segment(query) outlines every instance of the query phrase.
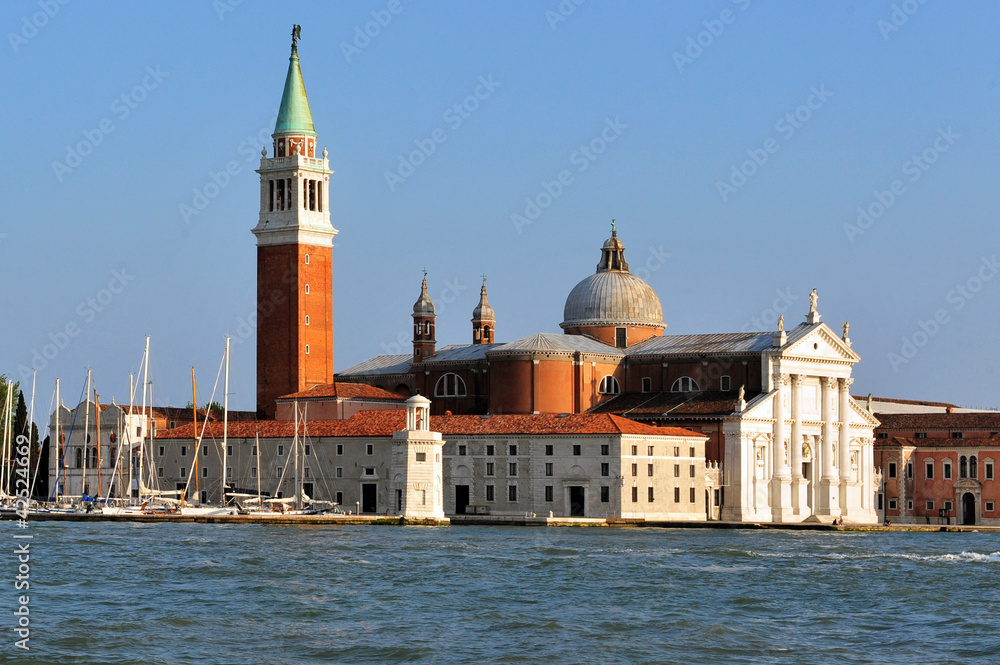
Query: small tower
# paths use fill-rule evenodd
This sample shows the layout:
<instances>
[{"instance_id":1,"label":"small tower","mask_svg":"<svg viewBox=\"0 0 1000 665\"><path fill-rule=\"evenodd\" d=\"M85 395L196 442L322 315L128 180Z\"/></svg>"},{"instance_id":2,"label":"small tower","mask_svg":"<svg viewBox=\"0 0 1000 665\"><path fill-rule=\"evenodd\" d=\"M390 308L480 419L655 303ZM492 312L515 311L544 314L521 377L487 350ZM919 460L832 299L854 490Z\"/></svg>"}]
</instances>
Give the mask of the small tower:
<instances>
[{"instance_id":1,"label":"small tower","mask_svg":"<svg viewBox=\"0 0 1000 665\"><path fill-rule=\"evenodd\" d=\"M435 307L428 294L425 270L420 296L413 307L414 330L413 343L413 362L423 362L425 358L435 354L435 322L436 318Z\"/></svg>"},{"instance_id":2,"label":"small tower","mask_svg":"<svg viewBox=\"0 0 1000 665\"><path fill-rule=\"evenodd\" d=\"M480 300L473 312L472 325L473 323L473 344L493 344L495 336L495 312L488 302L487 298L486 279L484 275L481 289Z\"/></svg>"},{"instance_id":3,"label":"small tower","mask_svg":"<svg viewBox=\"0 0 1000 665\"><path fill-rule=\"evenodd\" d=\"M405 519L430 520L440 523L446 523L443 507L443 470L442 455L443 441L441 433L430 431L430 400L420 395L415 395L406 401L406 429L392 433L392 464L391 471L393 494L393 510Z\"/></svg>"}]
</instances>

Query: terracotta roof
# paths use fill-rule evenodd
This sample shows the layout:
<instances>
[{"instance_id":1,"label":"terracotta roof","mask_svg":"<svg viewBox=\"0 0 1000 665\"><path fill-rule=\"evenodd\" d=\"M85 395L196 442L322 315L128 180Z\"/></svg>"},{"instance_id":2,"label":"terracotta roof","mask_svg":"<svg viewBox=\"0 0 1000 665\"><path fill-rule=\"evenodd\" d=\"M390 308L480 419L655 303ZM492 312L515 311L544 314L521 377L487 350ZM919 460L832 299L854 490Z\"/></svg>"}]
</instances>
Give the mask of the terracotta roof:
<instances>
[{"instance_id":1,"label":"terracotta roof","mask_svg":"<svg viewBox=\"0 0 1000 665\"><path fill-rule=\"evenodd\" d=\"M928 413L908 414L886 413L876 413L876 417L881 421L880 430L903 429L912 429L916 430L931 429L987 429L1000 430L1000 411L994 412Z\"/></svg>"},{"instance_id":2,"label":"terracotta roof","mask_svg":"<svg viewBox=\"0 0 1000 665\"><path fill-rule=\"evenodd\" d=\"M908 405L940 407L944 408L948 407L959 408L958 406L950 403L892 398L873 396L872 398L873 402L881 402ZM867 396L851 396L860 403L864 403L867 399Z\"/></svg>"},{"instance_id":3,"label":"terracotta roof","mask_svg":"<svg viewBox=\"0 0 1000 665\"><path fill-rule=\"evenodd\" d=\"M686 416L721 416L730 415L735 411L738 391L698 391L696 392L665 392L643 393L630 392L624 393L592 409L590 413L611 413L633 418L682 418ZM749 402L759 393L749 393L744 398Z\"/></svg>"},{"instance_id":4,"label":"terracotta roof","mask_svg":"<svg viewBox=\"0 0 1000 665\"><path fill-rule=\"evenodd\" d=\"M383 389L365 384L344 382L334 382L336 383L317 385L307 390L279 397L278 400L308 399L315 398L335 398L355 400L394 401L403 401L407 398Z\"/></svg>"},{"instance_id":5,"label":"terracotta roof","mask_svg":"<svg viewBox=\"0 0 1000 665\"><path fill-rule=\"evenodd\" d=\"M565 353L580 352L622 357L626 354L623 350L583 335L573 335L549 333L538 333L508 343L495 345L490 352L490 357L511 353L534 352L557 353Z\"/></svg>"},{"instance_id":6,"label":"terracotta roof","mask_svg":"<svg viewBox=\"0 0 1000 665\"><path fill-rule=\"evenodd\" d=\"M939 437L915 438L893 437L886 439L876 439L875 448L891 448L903 446L919 448L1000 448L1000 435L991 437L967 438L960 439Z\"/></svg>"},{"instance_id":7,"label":"terracotta roof","mask_svg":"<svg viewBox=\"0 0 1000 665\"><path fill-rule=\"evenodd\" d=\"M432 430L448 435L535 435L558 434L631 434L651 436L704 436L683 428L665 427L653 427L611 414L509 414L490 416L468 415L432 416L430 425ZM405 413L401 410L372 410L359 412L347 420L318 420L299 425L300 435L307 429L310 437L387 437L405 427ZM294 422L267 420L230 423L228 433L229 438L252 438L257 434L263 438L290 438L294 436ZM186 425L158 434L157 439L192 439L195 434L193 424ZM223 428L220 422L210 422L205 429L205 437L221 438Z\"/></svg>"}]
</instances>

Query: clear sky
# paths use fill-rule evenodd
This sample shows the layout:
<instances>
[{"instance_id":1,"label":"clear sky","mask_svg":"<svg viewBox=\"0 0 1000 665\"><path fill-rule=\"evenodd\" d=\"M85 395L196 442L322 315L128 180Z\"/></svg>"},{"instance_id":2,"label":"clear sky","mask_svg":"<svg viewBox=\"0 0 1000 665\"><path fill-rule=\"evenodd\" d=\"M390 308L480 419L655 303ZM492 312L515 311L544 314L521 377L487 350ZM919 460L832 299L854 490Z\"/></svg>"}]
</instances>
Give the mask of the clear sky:
<instances>
[{"instance_id":1,"label":"clear sky","mask_svg":"<svg viewBox=\"0 0 1000 665\"><path fill-rule=\"evenodd\" d=\"M11 0L0 5L3 151L0 257L5 270L0 340L0 372L21 378L21 367L39 366L39 411L44 412L58 375L67 405L78 399L89 366L103 401L128 402L128 372L138 370L146 334L151 336L155 402L182 405L190 399L190 367L199 373L199 402L211 393L228 333L233 336L232 406L254 408L255 339L246 322L255 309L255 243L259 183L256 168L261 142L268 142L286 73L292 23L302 24L301 64L320 144L330 151L334 247L335 365L341 369L374 355L409 351L410 317L424 267L438 311L438 344L468 343L481 274L486 274L500 342L558 328L566 294L594 269L613 217L633 268L658 291L670 334L774 329L778 310L790 328L805 318L810 290L817 287L822 318L837 331L846 320L861 362L855 369L854 393L949 401L968 406L1000 407L1000 279L998 221L1000 209L1000 4L929 0L834 2L605 2L573 0L506 3L376 1L331 3L216 0L160 3Z\"/></svg>"}]
</instances>

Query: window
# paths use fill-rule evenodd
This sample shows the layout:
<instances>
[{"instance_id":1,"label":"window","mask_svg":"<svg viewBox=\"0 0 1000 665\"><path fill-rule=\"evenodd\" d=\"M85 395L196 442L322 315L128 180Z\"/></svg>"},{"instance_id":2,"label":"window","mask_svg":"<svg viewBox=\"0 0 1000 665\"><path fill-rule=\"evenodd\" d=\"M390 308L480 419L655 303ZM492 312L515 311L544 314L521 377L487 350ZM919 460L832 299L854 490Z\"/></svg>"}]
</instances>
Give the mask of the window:
<instances>
[{"instance_id":1,"label":"window","mask_svg":"<svg viewBox=\"0 0 1000 665\"><path fill-rule=\"evenodd\" d=\"M680 477L680 465L678 464L674 464L674 477Z\"/></svg>"},{"instance_id":2,"label":"window","mask_svg":"<svg viewBox=\"0 0 1000 665\"><path fill-rule=\"evenodd\" d=\"M422 462L426 461L426 453L424 452L419 452L415 453L415 461L420 462Z\"/></svg>"},{"instance_id":3,"label":"window","mask_svg":"<svg viewBox=\"0 0 1000 665\"><path fill-rule=\"evenodd\" d=\"M305 325L308 326L310 325L310 317L307 313L307 315L305 315Z\"/></svg>"},{"instance_id":4,"label":"window","mask_svg":"<svg viewBox=\"0 0 1000 665\"><path fill-rule=\"evenodd\" d=\"M465 445L459 445L458 448L458 452L459 456L466 456L467 454L467 446Z\"/></svg>"},{"instance_id":5,"label":"window","mask_svg":"<svg viewBox=\"0 0 1000 665\"><path fill-rule=\"evenodd\" d=\"M615 346L618 348L625 348L627 345L627 329L623 327L617 327L615 333Z\"/></svg>"},{"instance_id":6,"label":"window","mask_svg":"<svg viewBox=\"0 0 1000 665\"><path fill-rule=\"evenodd\" d=\"M517 449L517 445L515 444L510 444L509 447L509 455L511 456L515 456L518 454Z\"/></svg>"},{"instance_id":7,"label":"window","mask_svg":"<svg viewBox=\"0 0 1000 665\"><path fill-rule=\"evenodd\" d=\"M888 467L888 478L897 478L897 466L895 462L889 462Z\"/></svg>"},{"instance_id":8,"label":"window","mask_svg":"<svg viewBox=\"0 0 1000 665\"><path fill-rule=\"evenodd\" d=\"M985 479L990 480L994 479L993 462L987 462L984 464L985 474Z\"/></svg>"},{"instance_id":9,"label":"window","mask_svg":"<svg viewBox=\"0 0 1000 665\"><path fill-rule=\"evenodd\" d=\"M549 477L553 476L553 463L545 463L545 476Z\"/></svg>"},{"instance_id":10,"label":"window","mask_svg":"<svg viewBox=\"0 0 1000 665\"><path fill-rule=\"evenodd\" d=\"M364 475L367 476L375 476L375 468L373 467L365 467L364 470Z\"/></svg>"},{"instance_id":11,"label":"window","mask_svg":"<svg viewBox=\"0 0 1000 665\"><path fill-rule=\"evenodd\" d=\"M680 501L680 488L675 486L674 491L674 503L679 503Z\"/></svg>"},{"instance_id":12,"label":"window","mask_svg":"<svg viewBox=\"0 0 1000 665\"><path fill-rule=\"evenodd\" d=\"M435 386L435 396L444 397L466 396L467 392L465 382L461 377L454 373L447 373L438 380Z\"/></svg>"},{"instance_id":13,"label":"window","mask_svg":"<svg viewBox=\"0 0 1000 665\"><path fill-rule=\"evenodd\" d=\"M305 284L304 286L304 290L305 294L309 294L310 292L310 286L309 284Z\"/></svg>"},{"instance_id":14,"label":"window","mask_svg":"<svg viewBox=\"0 0 1000 665\"><path fill-rule=\"evenodd\" d=\"M227 445L227 456L233 456L234 453L232 445ZM308 445L307 448L308 450Z\"/></svg>"},{"instance_id":15,"label":"window","mask_svg":"<svg viewBox=\"0 0 1000 665\"><path fill-rule=\"evenodd\" d=\"M907 472L907 478L912 480L913 476L913 465L912 461L907 463L906 474Z\"/></svg>"},{"instance_id":16,"label":"window","mask_svg":"<svg viewBox=\"0 0 1000 665\"><path fill-rule=\"evenodd\" d=\"M927 438L927 433L925 432L916 432L915 434L915 438ZM888 433L884 433L879 435L883 437L881 438L886 438L888 437Z\"/></svg>"},{"instance_id":17,"label":"window","mask_svg":"<svg viewBox=\"0 0 1000 665\"><path fill-rule=\"evenodd\" d=\"M966 455L959 458L959 478L966 478L968 474L968 464Z\"/></svg>"},{"instance_id":18,"label":"window","mask_svg":"<svg viewBox=\"0 0 1000 665\"><path fill-rule=\"evenodd\" d=\"M955 439L959 439L963 438L963 434L961 431L951 432L951 438Z\"/></svg>"},{"instance_id":19,"label":"window","mask_svg":"<svg viewBox=\"0 0 1000 665\"><path fill-rule=\"evenodd\" d=\"M180 467L179 472L179 476L182 478L186 477L186 468L184 467Z\"/></svg>"},{"instance_id":20,"label":"window","mask_svg":"<svg viewBox=\"0 0 1000 665\"><path fill-rule=\"evenodd\" d=\"M691 446L689 452L689 456L693 458L694 456L695 458L695 447L693 446Z\"/></svg>"},{"instance_id":21,"label":"window","mask_svg":"<svg viewBox=\"0 0 1000 665\"><path fill-rule=\"evenodd\" d=\"M518 467L516 462L509 462L509 473L508 475L512 477L517 476Z\"/></svg>"},{"instance_id":22,"label":"window","mask_svg":"<svg viewBox=\"0 0 1000 665\"><path fill-rule=\"evenodd\" d=\"M974 479L978 479L977 458L974 454L969 460L969 477Z\"/></svg>"},{"instance_id":23,"label":"window","mask_svg":"<svg viewBox=\"0 0 1000 665\"><path fill-rule=\"evenodd\" d=\"M600 448L601 452L602 453L600 454L605 456L610 454L610 445L608 444L602 444Z\"/></svg>"},{"instance_id":24,"label":"window","mask_svg":"<svg viewBox=\"0 0 1000 665\"><path fill-rule=\"evenodd\" d=\"M946 479L952 479L952 466L950 462L946 460L943 464L943 477Z\"/></svg>"},{"instance_id":25,"label":"window","mask_svg":"<svg viewBox=\"0 0 1000 665\"><path fill-rule=\"evenodd\" d=\"M202 450L202 455L206 457L209 453L209 449L207 445L203 445Z\"/></svg>"},{"instance_id":26,"label":"window","mask_svg":"<svg viewBox=\"0 0 1000 665\"><path fill-rule=\"evenodd\" d=\"M603 477L607 477L610 475L609 471L609 467L610 467L609 463L601 463L601 476Z\"/></svg>"},{"instance_id":27,"label":"window","mask_svg":"<svg viewBox=\"0 0 1000 665\"><path fill-rule=\"evenodd\" d=\"M305 354L310 354L310 346L311 345L307 344L305 346Z\"/></svg>"},{"instance_id":28,"label":"window","mask_svg":"<svg viewBox=\"0 0 1000 665\"><path fill-rule=\"evenodd\" d=\"M601 486L600 491L601 502L606 503L610 501L610 488L607 486Z\"/></svg>"},{"instance_id":29,"label":"window","mask_svg":"<svg viewBox=\"0 0 1000 665\"><path fill-rule=\"evenodd\" d=\"M701 390L698 384L693 378L685 376L686 377L681 377L675 380L671 388L671 392L688 392Z\"/></svg>"},{"instance_id":30,"label":"window","mask_svg":"<svg viewBox=\"0 0 1000 665\"><path fill-rule=\"evenodd\" d=\"M631 448L631 455L633 455L633 456L637 455L638 446L636 445L632 445Z\"/></svg>"},{"instance_id":31,"label":"window","mask_svg":"<svg viewBox=\"0 0 1000 665\"><path fill-rule=\"evenodd\" d=\"M652 388L652 381L651 377L642 377L641 392L646 393L651 392Z\"/></svg>"},{"instance_id":32,"label":"window","mask_svg":"<svg viewBox=\"0 0 1000 665\"><path fill-rule=\"evenodd\" d=\"M880 492L877 496L877 510L883 510L883 496Z\"/></svg>"},{"instance_id":33,"label":"window","mask_svg":"<svg viewBox=\"0 0 1000 665\"><path fill-rule=\"evenodd\" d=\"M888 501L888 509L891 510L896 510L897 508L897 500L894 498L890 498Z\"/></svg>"},{"instance_id":34,"label":"window","mask_svg":"<svg viewBox=\"0 0 1000 665\"><path fill-rule=\"evenodd\" d=\"M913 500L908 500L907 503L907 509L908 511L912 511L913 509Z\"/></svg>"},{"instance_id":35,"label":"window","mask_svg":"<svg viewBox=\"0 0 1000 665\"><path fill-rule=\"evenodd\" d=\"M599 394L607 394L616 395L620 393L621 391L619 383L616 378L610 375L608 375L601 379L598 390Z\"/></svg>"},{"instance_id":36,"label":"window","mask_svg":"<svg viewBox=\"0 0 1000 665\"><path fill-rule=\"evenodd\" d=\"M696 491L695 487L690 487L689 490L689 502L693 504L694 503L696 502Z\"/></svg>"},{"instance_id":37,"label":"window","mask_svg":"<svg viewBox=\"0 0 1000 665\"><path fill-rule=\"evenodd\" d=\"M250 470L250 477L252 478L256 478L257 476L257 471L256 467L252 467Z\"/></svg>"},{"instance_id":38,"label":"window","mask_svg":"<svg viewBox=\"0 0 1000 665\"><path fill-rule=\"evenodd\" d=\"M158 456L163 457L165 454L165 447L161 445L161 446L158 447Z\"/></svg>"},{"instance_id":39,"label":"window","mask_svg":"<svg viewBox=\"0 0 1000 665\"><path fill-rule=\"evenodd\" d=\"M634 486L631 489L631 499L633 503L639 502L638 501L638 488Z\"/></svg>"},{"instance_id":40,"label":"window","mask_svg":"<svg viewBox=\"0 0 1000 665\"><path fill-rule=\"evenodd\" d=\"M495 446L492 444L487 444L486 447L486 455L489 456L493 456L495 453Z\"/></svg>"},{"instance_id":41,"label":"window","mask_svg":"<svg viewBox=\"0 0 1000 665\"><path fill-rule=\"evenodd\" d=\"M926 479L934 479L934 462L925 462L925 475Z\"/></svg>"},{"instance_id":42,"label":"window","mask_svg":"<svg viewBox=\"0 0 1000 665\"><path fill-rule=\"evenodd\" d=\"M934 501L932 500L928 500L924 503L926 503L926 510L931 512L934 508Z\"/></svg>"},{"instance_id":43,"label":"window","mask_svg":"<svg viewBox=\"0 0 1000 665\"><path fill-rule=\"evenodd\" d=\"M548 444L546 445L545 446L545 455L550 456L554 455L553 454L553 445L549 444Z\"/></svg>"},{"instance_id":44,"label":"window","mask_svg":"<svg viewBox=\"0 0 1000 665\"><path fill-rule=\"evenodd\" d=\"M638 464L636 463L632 463L631 468L631 475L634 477L638 475Z\"/></svg>"},{"instance_id":45,"label":"window","mask_svg":"<svg viewBox=\"0 0 1000 665\"><path fill-rule=\"evenodd\" d=\"M673 456L675 457L679 457L680 455L680 450L679 446L675 446L673 450Z\"/></svg>"},{"instance_id":46,"label":"window","mask_svg":"<svg viewBox=\"0 0 1000 665\"><path fill-rule=\"evenodd\" d=\"M579 444L574 444L572 450L574 456L577 456L581 455L581 445Z\"/></svg>"},{"instance_id":47,"label":"window","mask_svg":"<svg viewBox=\"0 0 1000 665\"><path fill-rule=\"evenodd\" d=\"M251 455L253 456L257 456L258 455L258 451L257 446L255 443L252 447L251 451Z\"/></svg>"},{"instance_id":48,"label":"window","mask_svg":"<svg viewBox=\"0 0 1000 665\"><path fill-rule=\"evenodd\" d=\"M342 444L337 444L336 449L336 455L341 456L344 454L344 445ZM255 453L256 455L256 450Z\"/></svg>"},{"instance_id":49,"label":"window","mask_svg":"<svg viewBox=\"0 0 1000 665\"><path fill-rule=\"evenodd\" d=\"M553 486L549 485L545 486L544 493L544 500L547 502L553 502Z\"/></svg>"},{"instance_id":50,"label":"window","mask_svg":"<svg viewBox=\"0 0 1000 665\"><path fill-rule=\"evenodd\" d=\"M180 455L182 456L186 456L187 454L187 446L183 445L181 446L180 447Z\"/></svg>"},{"instance_id":51,"label":"window","mask_svg":"<svg viewBox=\"0 0 1000 665\"><path fill-rule=\"evenodd\" d=\"M988 512L993 512L994 510L994 502L992 501L989 501L985 502L985 511Z\"/></svg>"},{"instance_id":52,"label":"window","mask_svg":"<svg viewBox=\"0 0 1000 665\"><path fill-rule=\"evenodd\" d=\"M157 471L158 478L159 477L163 477L164 475L164 469L163 467L159 467Z\"/></svg>"},{"instance_id":53,"label":"window","mask_svg":"<svg viewBox=\"0 0 1000 665\"><path fill-rule=\"evenodd\" d=\"M647 455L649 456L653 456L654 454L654 447L652 446L648 446L647 449Z\"/></svg>"},{"instance_id":54,"label":"window","mask_svg":"<svg viewBox=\"0 0 1000 665\"><path fill-rule=\"evenodd\" d=\"M343 476L343 467L336 467L335 473L335 477L339 479L344 477Z\"/></svg>"},{"instance_id":55,"label":"window","mask_svg":"<svg viewBox=\"0 0 1000 665\"><path fill-rule=\"evenodd\" d=\"M309 265L310 261L310 256L309 254L305 254L304 257L304 263L307 265Z\"/></svg>"},{"instance_id":56,"label":"window","mask_svg":"<svg viewBox=\"0 0 1000 665\"><path fill-rule=\"evenodd\" d=\"M696 475L696 468L694 464L691 464L689 468L689 477L694 478Z\"/></svg>"},{"instance_id":57,"label":"window","mask_svg":"<svg viewBox=\"0 0 1000 665\"><path fill-rule=\"evenodd\" d=\"M647 501L651 503L652 502L654 502L654 489L651 485L647 489Z\"/></svg>"},{"instance_id":58,"label":"window","mask_svg":"<svg viewBox=\"0 0 1000 665\"><path fill-rule=\"evenodd\" d=\"M307 478L310 477L311 473L310 467L304 467L303 472L303 476Z\"/></svg>"},{"instance_id":59,"label":"window","mask_svg":"<svg viewBox=\"0 0 1000 665\"><path fill-rule=\"evenodd\" d=\"M278 445L277 450L277 455L279 456L283 456L284 454L284 446L282 445Z\"/></svg>"},{"instance_id":60,"label":"window","mask_svg":"<svg viewBox=\"0 0 1000 665\"><path fill-rule=\"evenodd\" d=\"M654 465L650 462L647 466L647 474L649 477L653 477L654 473Z\"/></svg>"},{"instance_id":61,"label":"window","mask_svg":"<svg viewBox=\"0 0 1000 665\"><path fill-rule=\"evenodd\" d=\"M276 469L276 477L280 478L282 476L283 468L282 466L277 466Z\"/></svg>"},{"instance_id":62,"label":"window","mask_svg":"<svg viewBox=\"0 0 1000 665\"><path fill-rule=\"evenodd\" d=\"M511 502L517 502L517 485L509 485L508 488L508 500Z\"/></svg>"},{"instance_id":63,"label":"window","mask_svg":"<svg viewBox=\"0 0 1000 665\"><path fill-rule=\"evenodd\" d=\"M877 438L885 439L888 438L888 433L884 432L880 432L878 433L877 434Z\"/></svg>"},{"instance_id":64,"label":"window","mask_svg":"<svg viewBox=\"0 0 1000 665\"><path fill-rule=\"evenodd\" d=\"M207 478L208 476L208 468L206 467L202 467L202 476L203 478Z\"/></svg>"},{"instance_id":65,"label":"window","mask_svg":"<svg viewBox=\"0 0 1000 665\"><path fill-rule=\"evenodd\" d=\"M495 474L495 467L493 462L487 462L486 465L486 475L489 476L494 476Z\"/></svg>"},{"instance_id":66,"label":"window","mask_svg":"<svg viewBox=\"0 0 1000 665\"><path fill-rule=\"evenodd\" d=\"M336 492L335 493L335 503L339 505L343 504L343 493L342 491L338 491Z\"/></svg>"},{"instance_id":67,"label":"window","mask_svg":"<svg viewBox=\"0 0 1000 665\"><path fill-rule=\"evenodd\" d=\"M951 511L952 507L952 502L950 501L944 501L944 509L947 511Z\"/></svg>"},{"instance_id":68,"label":"window","mask_svg":"<svg viewBox=\"0 0 1000 665\"><path fill-rule=\"evenodd\" d=\"M485 497L486 501L490 501L491 502L495 500L495 489L494 485L486 485L486 492Z\"/></svg>"},{"instance_id":69,"label":"window","mask_svg":"<svg viewBox=\"0 0 1000 665\"><path fill-rule=\"evenodd\" d=\"M304 446L304 455L306 456L310 456L311 454L311 445L307 444L305 445Z\"/></svg>"},{"instance_id":70,"label":"window","mask_svg":"<svg viewBox=\"0 0 1000 665\"><path fill-rule=\"evenodd\" d=\"M374 454L374 444L368 443L370 444L366 444L366 455L370 455L369 456Z\"/></svg>"},{"instance_id":71,"label":"window","mask_svg":"<svg viewBox=\"0 0 1000 665\"><path fill-rule=\"evenodd\" d=\"M720 389L723 391L727 391L731 390L731 377L727 375L720 376Z\"/></svg>"}]
</instances>

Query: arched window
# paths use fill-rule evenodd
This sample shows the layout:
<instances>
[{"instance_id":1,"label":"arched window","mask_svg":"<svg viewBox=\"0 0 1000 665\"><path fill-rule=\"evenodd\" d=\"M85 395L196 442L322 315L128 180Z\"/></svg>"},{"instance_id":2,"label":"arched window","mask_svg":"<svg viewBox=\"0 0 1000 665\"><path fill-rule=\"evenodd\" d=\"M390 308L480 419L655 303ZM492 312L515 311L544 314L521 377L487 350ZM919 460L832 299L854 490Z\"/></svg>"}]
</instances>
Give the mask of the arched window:
<instances>
[{"instance_id":1,"label":"arched window","mask_svg":"<svg viewBox=\"0 0 1000 665\"><path fill-rule=\"evenodd\" d=\"M676 379L671 388L671 392L682 392L699 391L700 389L699 385L693 378L685 376Z\"/></svg>"},{"instance_id":2,"label":"arched window","mask_svg":"<svg viewBox=\"0 0 1000 665\"><path fill-rule=\"evenodd\" d=\"M974 479L978 478L977 467L977 457L974 455L969 458L969 477Z\"/></svg>"},{"instance_id":3,"label":"arched window","mask_svg":"<svg viewBox=\"0 0 1000 665\"><path fill-rule=\"evenodd\" d=\"M484 326L483 333L483 341L486 343L491 343L492 341L491 334L491 330L489 326Z\"/></svg>"},{"instance_id":4,"label":"arched window","mask_svg":"<svg viewBox=\"0 0 1000 665\"><path fill-rule=\"evenodd\" d=\"M966 456L961 456L959 460L959 478L966 478L968 474L967 471L967 460Z\"/></svg>"},{"instance_id":5,"label":"arched window","mask_svg":"<svg viewBox=\"0 0 1000 665\"><path fill-rule=\"evenodd\" d=\"M467 392L464 380L456 374L449 373L442 376L438 381L435 387L435 396L442 397L466 396Z\"/></svg>"},{"instance_id":6,"label":"arched window","mask_svg":"<svg viewBox=\"0 0 1000 665\"><path fill-rule=\"evenodd\" d=\"M83 448L77 448L75 454L75 468L82 468L83 464Z\"/></svg>"},{"instance_id":7,"label":"arched window","mask_svg":"<svg viewBox=\"0 0 1000 665\"><path fill-rule=\"evenodd\" d=\"M92 447L89 449L88 460L88 467L92 468L96 468L98 464L98 451L96 447Z\"/></svg>"},{"instance_id":8,"label":"arched window","mask_svg":"<svg viewBox=\"0 0 1000 665\"><path fill-rule=\"evenodd\" d=\"M621 390L618 380L614 376L608 375L603 377L599 385L598 392L602 394L608 394L615 395L620 394Z\"/></svg>"}]
</instances>

